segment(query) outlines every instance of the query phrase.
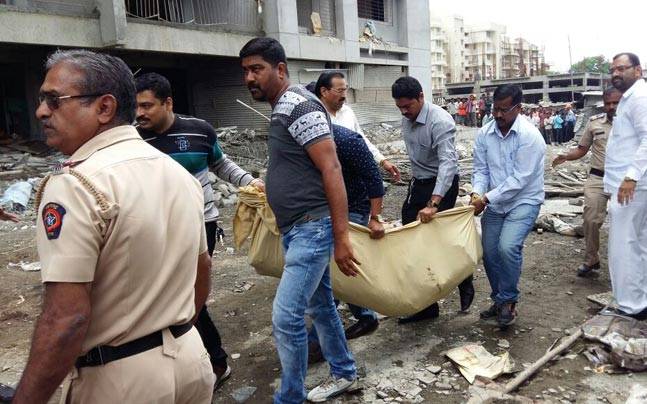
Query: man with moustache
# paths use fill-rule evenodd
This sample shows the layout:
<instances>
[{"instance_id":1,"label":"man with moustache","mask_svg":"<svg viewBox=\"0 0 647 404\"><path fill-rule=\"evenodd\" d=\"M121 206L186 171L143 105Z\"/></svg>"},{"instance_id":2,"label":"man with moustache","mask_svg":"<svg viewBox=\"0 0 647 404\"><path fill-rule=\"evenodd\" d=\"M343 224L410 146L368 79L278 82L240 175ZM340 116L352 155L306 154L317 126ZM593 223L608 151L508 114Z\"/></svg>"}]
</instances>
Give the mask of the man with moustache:
<instances>
[{"instance_id":1,"label":"man with moustache","mask_svg":"<svg viewBox=\"0 0 647 404\"><path fill-rule=\"evenodd\" d=\"M502 329L514 323L517 317L516 305L519 297L518 283L520 278L523 260L522 250L524 241L532 229L544 199L544 161L546 145L538 129L521 114L522 89L514 85L501 85L494 91L493 120L478 131L474 147L474 167L472 179L473 190L471 203L475 208L476 216L485 210L481 221L482 229L483 261L492 291L490 295L493 305L479 314L482 320L495 320Z\"/></svg>"},{"instance_id":2,"label":"man with moustache","mask_svg":"<svg viewBox=\"0 0 647 404\"><path fill-rule=\"evenodd\" d=\"M608 255L613 294L621 313L643 320L647 318L647 85L642 77L643 72L637 55L630 53L620 53L614 57L609 72L612 77L612 85L623 93L617 108L616 116L608 143L605 163L604 184L605 191L611 194L609 210L610 223Z\"/></svg>"},{"instance_id":3,"label":"man with moustache","mask_svg":"<svg viewBox=\"0 0 647 404\"><path fill-rule=\"evenodd\" d=\"M397 167L392 163L380 152L378 148L367 139L352 109L346 102L346 95L348 90L348 86L344 74L340 72L326 72L321 74L316 83L313 91L322 102L330 116L332 123L349 129L361 135L369 149L376 163L391 175L392 179L396 182L400 181L400 173Z\"/></svg>"},{"instance_id":4,"label":"man with moustache","mask_svg":"<svg viewBox=\"0 0 647 404\"><path fill-rule=\"evenodd\" d=\"M171 85L165 77L156 73L147 73L136 78L137 96L137 107L136 114L139 133L146 142L173 158L195 177L201 184L204 196L205 225L209 255L213 256L219 230L217 223L219 212L215 203L215 194L208 177L209 170L213 171L218 177L237 186L254 185L263 191L264 185L261 179L256 179L249 173L241 168L224 154L217 140L217 133L210 124L199 118L174 113ZM218 389L230 376L231 369L227 362L227 354L222 347L222 341L218 330L213 322L205 305L200 311L195 325L209 353L216 379L214 389Z\"/></svg>"},{"instance_id":5,"label":"man with moustache","mask_svg":"<svg viewBox=\"0 0 647 404\"><path fill-rule=\"evenodd\" d=\"M412 166L412 175L407 196L402 208L402 223L407 224L419 219L423 223L429 222L437 212L453 208L457 200L459 183L457 155L454 147L455 123L447 111L425 100L421 85L417 79L410 77L400 77L392 86L392 96L403 117L402 122L402 134ZM466 311L470 306L474 297L473 277L470 276L459 285L461 311ZM416 314L399 320L401 324L436 318L439 316L439 305L435 303Z\"/></svg>"},{"instance_id":6,"label":"man with moustache","mask_svg":"<svg viewBox=\"0 0 647 404\"><path fill-rule=\"evenodd\" d=\"M66 375L60 402L73 403L157 402L162 403L211 403L214 378L208 356L198 333L192 325L195 313L203 306L208 294L210 262L203 225L203 197L200 185L192 176L162 153L144 142L131 124L135 116L135 86L132 72L120 58L83 50L56 51L48 58L36 115L43 125L48 144L70 158L43 180L34 200L37 211L36 241L41 262L44 293L42 312L35 326L29 358L12 403L45 404Z\"/></svg>"},{"instance_id":7,"label":"man with moustache","mask_svg":"<svg viewBox=\"0 0 647 404\"><path fill-rule=\"evenodd\" d=\"M300 86L290 84L285 51L279 42L271 37L253 38L241 50L239 54L246 84L253 98L259 101L268 101L273 108L268 139L267 198L276 218L285 251L285 266L274 300L272 315L273 331L282 368L281 383L273 398L275 403L301 403L306 399L315 402L321 402L354 388L357 383L357 371L353 357L348 348L342 324L333 301L329 264L331 252L339 268L346 276L356 276L358 263L354 257L348 233L348 202L340 165L332 136L332 125L324 107L315 95ZM312 319L318 334L323 354L330 365L330 377L306 395L304 385L307 368L308 346L305 320L306 310Z\"/></svg>"},{"instance_id":8,"label":"man with moustache","mask_svg":"<svg viewBox=\"0 0 647 404\"><path fill-rule=\"evenodd\" d=\"M600 258L598 253L600 228L604 222L607 214L607 205L609 198L609 194L605 192L603 182L605 153L608 136L611 129L617 106L622 94L616 87L609 87L603 92L604 109L605 113L591 116L577 147L564 154L560 154L553 160L552 165L554 167L567 161L578 160L587 154L592 149L591 165L589 175L584 188L584 197L583 226L586 246L584 263L577 270L577 275L582 277L589 276L597 276L600 268Z\"/></svg>"}]
</instances>

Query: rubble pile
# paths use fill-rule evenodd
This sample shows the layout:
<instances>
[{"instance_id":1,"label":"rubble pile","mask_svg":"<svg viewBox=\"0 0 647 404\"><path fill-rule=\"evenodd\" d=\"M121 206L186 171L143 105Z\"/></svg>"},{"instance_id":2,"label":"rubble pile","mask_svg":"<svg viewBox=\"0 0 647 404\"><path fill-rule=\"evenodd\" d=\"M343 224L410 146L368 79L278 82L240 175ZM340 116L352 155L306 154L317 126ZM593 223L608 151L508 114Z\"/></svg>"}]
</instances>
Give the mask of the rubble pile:
<instances>
[{"instance_id":1,"label":"rubble pile","mask_svg":"<svg viewBox=\"0 0 647 404\"><path fill-rule=\"evenodd\" d=\"M225 154L233 161L256 177L267 167L268 156L267 141L267 133L262 132L249 129L238 130L236 126L230 127L222 127L216 129L218 140Z\"/></svg>"},{"instance_id":2,"label":"rubble pile","mask_svg":"<svg viewBox=\"0 0 647 404\"><path fill-rule=\"evenodd\" d=\"M233 206L238 202L238 187L235 186L218 178L216 175L209 171L209 179L214 190L214 202L217 208Z\"/></svg>"},{"instance_id":3,"label":"rubble pile","mask_svg":"<svg viewBox=\"0 0 647 404\"><path fill-rule=\"evenodd\" d=\"M32 149L30 148L19 148L19 146L12 146L11 148L7 147L0 147L0 181L19 179L24 179L36 176L42 177L58 162L64 159L62 153L56 153L48 149L43 151L39 148Z\"/></svg>"},{"instance_id":4,"label":"rubble pile","mask_svg":"<svg viewBox=\"0 0 647 404\"><path fill-rule=\"evenodd\" d=\"M55 165L64 159L63 155L50 149L41 142L34 141L8 145L0 148L0 204L6 211L19 213L23 219L35 219L35 214L33 206L33 198L41 180L48 174Z\"/></svg>"}]
</instances>

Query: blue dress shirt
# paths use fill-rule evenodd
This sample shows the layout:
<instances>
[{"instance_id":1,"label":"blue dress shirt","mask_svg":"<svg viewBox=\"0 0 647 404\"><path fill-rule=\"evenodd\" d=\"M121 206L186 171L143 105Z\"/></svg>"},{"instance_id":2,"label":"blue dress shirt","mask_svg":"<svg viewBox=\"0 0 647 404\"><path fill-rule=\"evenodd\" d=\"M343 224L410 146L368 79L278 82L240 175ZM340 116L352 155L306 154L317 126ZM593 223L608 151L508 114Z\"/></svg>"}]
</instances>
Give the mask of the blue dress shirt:
<instances>
[{"instance_id":1,"label":"blue dress shirt","mask_svg":"<svg viewBox=\"0 0 647 404\"><path fill-rule=\"evenodd\" d=\"M521 204L540 205L544 200L544 167L546 144L538 129L523 117L518 115L508 134L504 137L498 127L496 121L492 121L480 129L477 135L474 148L474 169L472 179L473 191L481 195L485 195L490 203L487 207L496 212L505 214Z\"/></svg>"}]
</instances>

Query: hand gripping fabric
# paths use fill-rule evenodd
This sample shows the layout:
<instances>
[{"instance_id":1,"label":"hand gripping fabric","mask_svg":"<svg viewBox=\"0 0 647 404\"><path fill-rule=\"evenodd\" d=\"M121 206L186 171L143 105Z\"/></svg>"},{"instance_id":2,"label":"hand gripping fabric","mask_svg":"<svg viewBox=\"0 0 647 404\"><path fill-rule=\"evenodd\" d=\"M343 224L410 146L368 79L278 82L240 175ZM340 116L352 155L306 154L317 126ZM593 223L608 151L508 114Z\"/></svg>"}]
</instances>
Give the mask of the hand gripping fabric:
<instances>
[{"instance_id":1,"label":"hand gripping fabric","mask_svg":"<svg viewBox=\"0 0 647 404\"><path fill-rule=\"evenodd\" d=\"M336 297L346 302L369 308L388 316L406 316L416 313L448 295L459 283L472 274L482 255L481 243L474 221L473 207L459 207L437 214L430 223L424 224L417 221L402 227L387 229L385 237L379 240L370 240L368 228L350 223L350 238L355 256L360 263L358 276L353 278L344 276L331 259L331 273L333 281L333 290ZM250 234L252 239L249 255L249 261L259 274L280 277L284 263L279 234L275 224L271 229L273 217L268 206L264 205L264 194L241 187L239 203L234 225L235 242L238 248Z\"/></svg>"}]
</instances>

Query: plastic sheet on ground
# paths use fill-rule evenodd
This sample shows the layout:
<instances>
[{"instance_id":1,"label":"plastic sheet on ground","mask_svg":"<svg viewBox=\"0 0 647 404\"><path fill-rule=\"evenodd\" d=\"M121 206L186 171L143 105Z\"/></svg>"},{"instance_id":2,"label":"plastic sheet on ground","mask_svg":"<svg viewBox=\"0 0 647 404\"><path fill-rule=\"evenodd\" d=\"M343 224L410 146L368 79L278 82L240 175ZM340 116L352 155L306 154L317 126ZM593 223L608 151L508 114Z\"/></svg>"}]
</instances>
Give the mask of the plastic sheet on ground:
<instances>
[{"instance_id":1,"label":"plastic sheet on ground","mask_svg":"<svg viewBox=\"0 0 647 404\"><path fill-rule=\"evenodd\" d=\"M611 362L617 366L634 371L642 371L647 369L647 322L643 321L639 321L632 318L615 315L597 315L588 321L582 326L582 330L586 338L592 340L601 342L610 348L611 352Z\"/></svg>"},{"instance_id":2,"label":"plastic sheet on ground","mask_svg":"<svg viewBox=\"0 0 647 404\"><path fill-rule=\"evenodd\" d=\"M26 272L40 271L41 269L41 265L40 261L33 262L31 263L26 263L22 261L18 262L20 263L9 263L7 266L8 269L19 269Z\"/></svg>"},{"instance_id":3,"label":"plastic sheet on ground","mask_svg":"<svg viewBox=\"0 0 647 404\"><path fill-rule=\"evenodd\" d=\"M340 272L335 263L331 261L331 271L334 295L343 301L370 308L382 314L390 316L406 316L417 312L448 295L459 283L472 274L482 255L480 239L476 229L472 207L461 207L440 213L429 223L414 222L402 227L387 229L385 237L379 240L370 240L368 228L351 223L350 236L355 256L360 263L358 277L347 277ZM248 256L250 264L262 275L280 277L283 266L283 255L274 217L264 201L265 195L252 188L246 187L240 189L240 198L234 222L234 237L237 248L241 246L249 235L252 239Z\"/></svg>"},{"instance_id":4,"label":"plastic sheet on ground","mask_svg":"<svg viewBox=\"0 0 647 404\"><path fill-rule=\"evenodd\" d=\"M13 184L8 187L0 199L0 206L6 206L11 209L16 210L24 210L27 206L31 197L32 185L29 181L21 181Z\"/></svg>"},{"instance_id":5,"label":"plastic sheet on ground","mask_svg":"<svg viewBox=\"0 0 647 404\"><path fill-rule=\"evenodd\" d=\"M483 377L490 380L494 380L503 373L511 373L514 369L508 352L495 356L489 353L482 345L476 344L467 344L450 350L444 353L450 360L456 364L460 372L470 384L474 383L477 376Z\"/></svg>"}]
</instances>

